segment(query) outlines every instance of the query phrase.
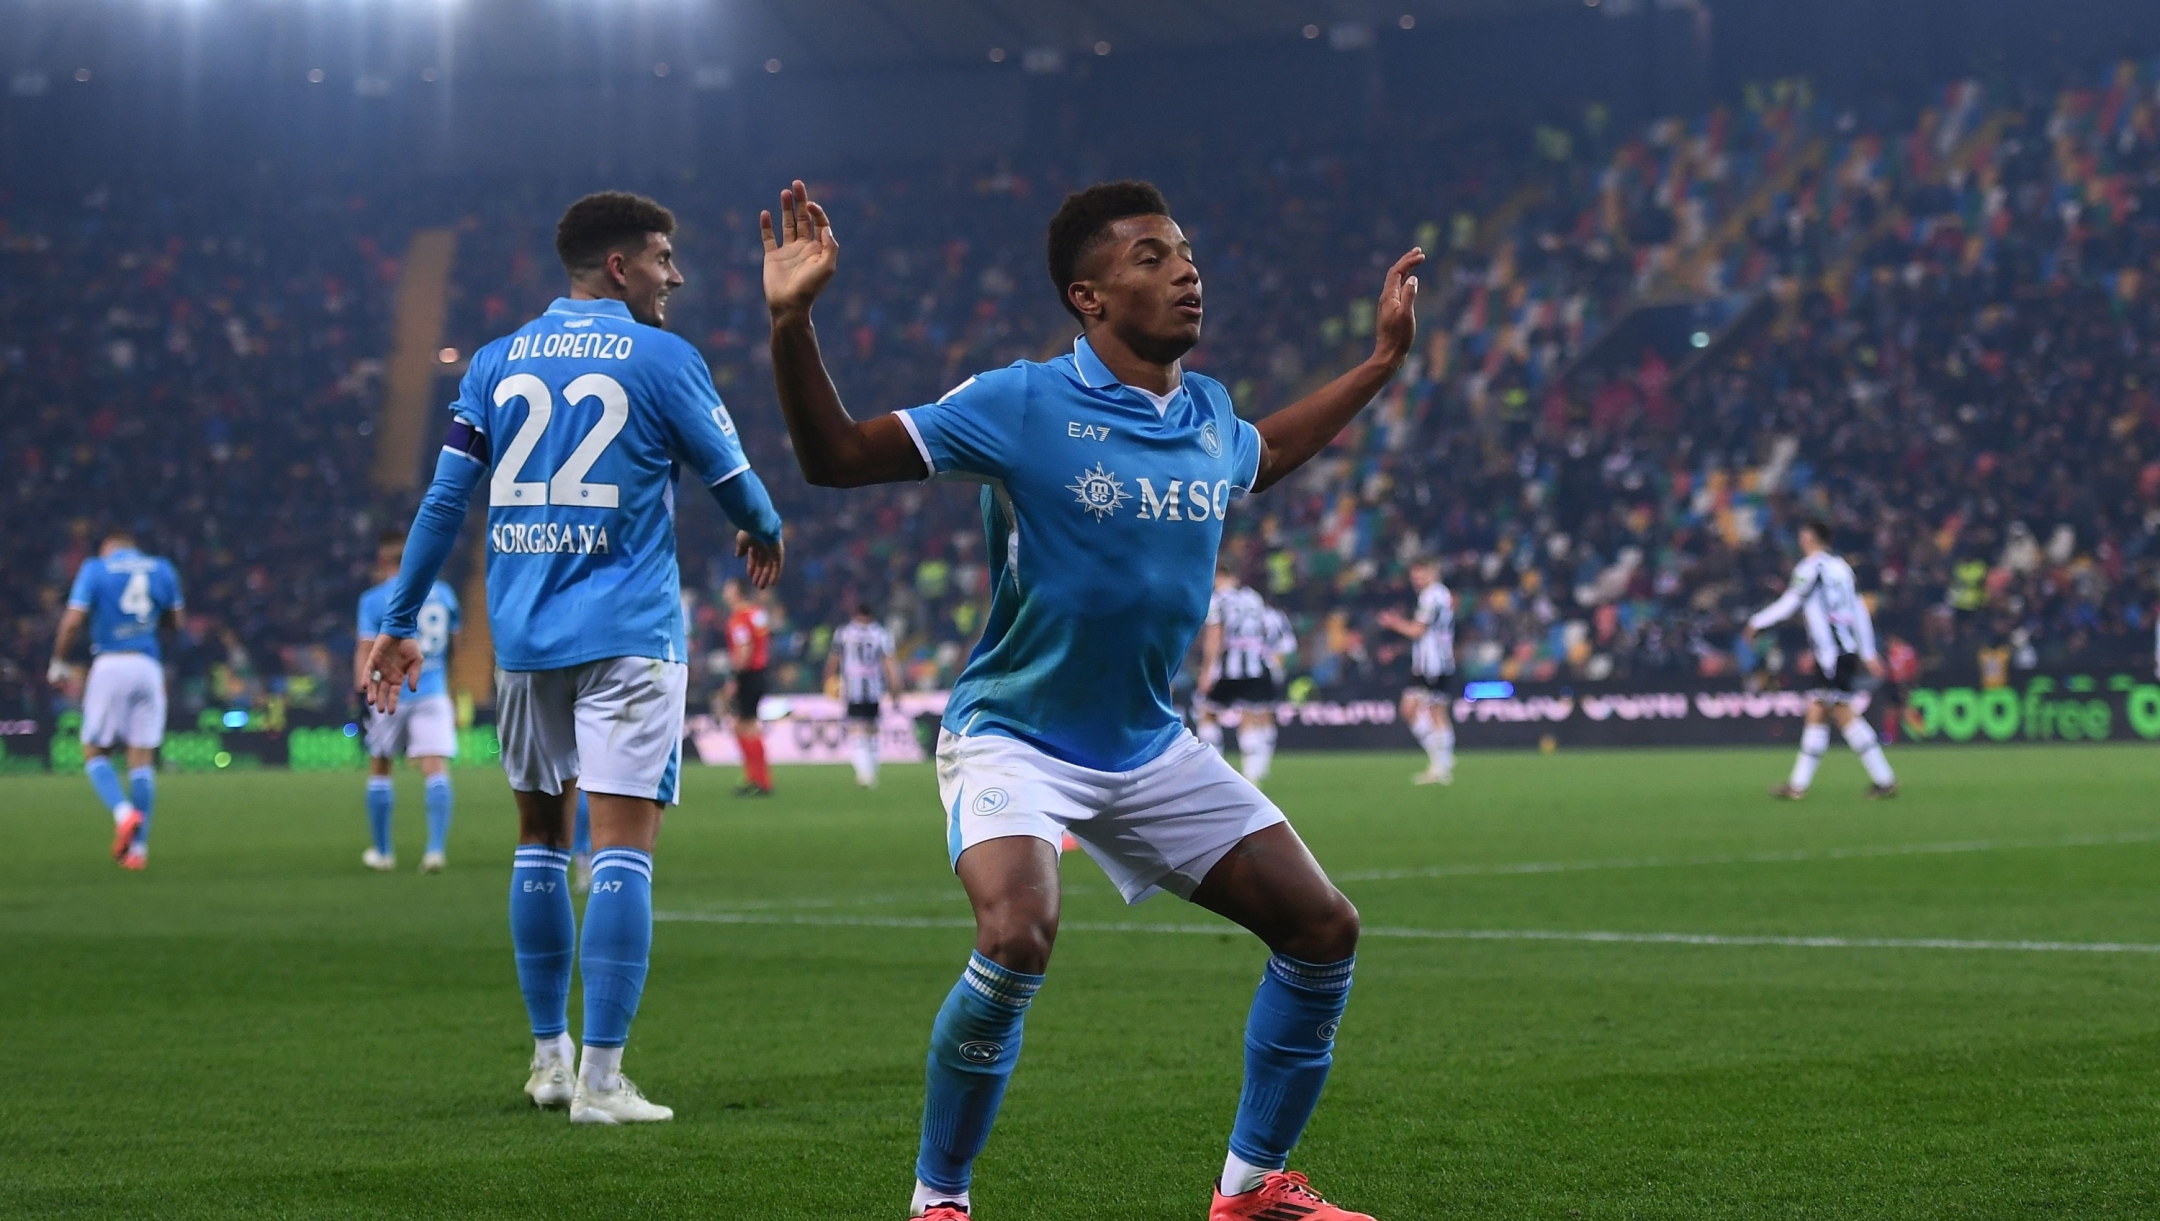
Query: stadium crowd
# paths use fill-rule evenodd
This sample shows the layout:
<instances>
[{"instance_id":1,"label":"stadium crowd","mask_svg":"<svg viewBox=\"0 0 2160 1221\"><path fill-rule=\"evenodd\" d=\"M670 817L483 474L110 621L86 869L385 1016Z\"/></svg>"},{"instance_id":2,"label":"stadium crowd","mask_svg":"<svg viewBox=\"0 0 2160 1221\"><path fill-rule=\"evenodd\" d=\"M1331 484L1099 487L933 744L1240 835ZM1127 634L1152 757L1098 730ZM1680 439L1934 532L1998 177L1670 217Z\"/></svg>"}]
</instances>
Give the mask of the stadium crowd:
<instances>
[{"instance_id":1,"label":"stadium crowd","mask_svg":"<svg viewBox=\"0 0 2160 1221\"><path fill-rule=\"evenodd\" d=\"M2160 545L2160 184L2160 69L2127 64L2054 92L1997 96L1963 81L1922 105L1845 109L1787 81L1714 113L1622 132L1595 109L1569 125L1121 162L894 168L813 184L844 238L843 273L819 316L836 382L858 413L921 404L978 370L1063 351L1074 332L1041 272L1042 221L1064 191L1100 176L1145 175L1161 183L1195 243L1209 292L1208 339L1189 364L1222 379L1250 416L1282 406L1348 362L1368 342L1380 270L1413 242L1429 250L1419 355L1327 456L1233 517L1226 558L1298 619L1301 672L1321 691L1391 678L1401 643L1372 628L1374 612L1406 602L1405 562L1440 554L1461 602L1461 655L1470 674L1526 680L1734 676L1790 682L1805 650L1740 645L1740 620L1776 593L1798 520L1824 512L1920 672L1956 674L2150 659ZM374 529L410 510L378 499L365 480L397 250L418 219L460 218L449 343L466 351L525 320L560 290L549 237L564 191L516 190L321 194L239 209L102 193L65 212L0 202L0 441L10 522L66 525L4 533L0 701L36 707L45 651L74 565L108 525L134 525L180 564L189 599L180 699L198 708L274 690L298 702L329 699ZM780 689L813 687L829 629L865 599L887 614L915 686L948 682L982 621L988 580L974 495L934 485L830 495L800 484L772 398L754 207L741 185L687 181L654 190L679 213L688 286L675 297L670 325L702 347L790 526L775 640ZM1727 297L1738 320L1701 350L1621 350L1607 340L1637 304ZM717 586L732 569L717 513L682 515L700 650L721 653Z\"/></svg>"},{"instance_id":2,"label":"stadium crowd","mask_svg":"<svg viewBox=\"0 0 2160 1221\"><path fill-rule=\"evenodd\" d=\"M75 570L107 530L127 527L178 565L189 606L174 661L182 677L174 698L186 708L250 699L271 683L313 700L336 670L324 645L338 648L384 516L365 481L401 233L356 195L254 194L249 202L101 189L64 210L8 200L0 209L0 454L9 472L0 563L0 711L31 716L46 707L45 663Z\"/></svg>"}]
</instances>

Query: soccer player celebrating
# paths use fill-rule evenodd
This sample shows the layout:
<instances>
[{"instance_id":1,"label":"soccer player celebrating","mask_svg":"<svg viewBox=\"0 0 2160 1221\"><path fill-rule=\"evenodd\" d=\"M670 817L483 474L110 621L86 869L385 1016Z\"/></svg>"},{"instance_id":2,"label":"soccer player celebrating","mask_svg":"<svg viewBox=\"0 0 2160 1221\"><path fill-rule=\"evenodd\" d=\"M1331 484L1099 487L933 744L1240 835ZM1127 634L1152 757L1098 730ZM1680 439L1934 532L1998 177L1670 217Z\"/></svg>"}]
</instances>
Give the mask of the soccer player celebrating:
<instances>
[{"instance_id":1,"label":"soccer player celebrating","mask_svg":"<svg viewBox=\"0 0 2160 1221\"><path fill-rule=\"evenodd\" d=\"M1206 716L1213 718L1224 708L1237 712L1237 737L1242 775L1257 786L1268 776L1275 738L1274 705L1281 697L1272 653L1267 608L1259 593L1244 585L1233 571L1219 570L1202 631L1202 677L1208 683Z\"/></svg>"},{"instance_id":2,"label":"soccer player celebrating","mask_svg":"<svg viewBox=\"0 0 2160 1221\"><path fill-rule=\"evenodd\" d=\"M1418 595L1414 616L1408 619L1389 609L1377 616L1380 625L1412 640L1411 681L1402 696L1402 714L1428 756L1428 768L1412 777L1412 784L1452 784L1455 740L1451 709L1456 669L1454 650L1454 600L1451 592L1442 581L1439 561L1428 558L1414 562L1410 569L1411 582Z\"/></svg>"},{"instance_id":3,"label":"soccer player celebrating","mask_svg":"<svg viewBox=\"0 0 2160 1221\"><path fill-rule=\"evenodd\" d=\"M476 352L454 405L447 443L417 516L368 664L371 702L384 713L397 711L401 687L417 689L427 660L417 636L421 613L476 487L488 490L487 601L498 665L497 728L521 823L510 888L511 940L537 1047L526 1092L539 1106L569 1105L571 1121L607 1124L669 1120L673 1111L647 1101L619 1067L645 981L650 950L652 853L665 807L677 801L688 656L672 513L677 464L696 474L739 530L736 545L757 585L770 585L782 566L781 521L745 456L706 365L693 346L663 330L669 294L684 282L672 255L673 214L647 198L609 191L577 200L560 219L555 242L571 288L538 318ZM590 795L594 872L579 955L584 979L583 1057L572 1082L566 1008L576 931L567 876L578 790Z\"/></svg>"},{"instance_id":4,"label":"soccer player celebrating","mask_svg":"<svg viewBox=\"0 0 2160 1221\"><path fill-rule=\"evenodd\" d=\"M371 713L367 730L369 765L366 799L372 843L363 854L363 865L382 872L396 867L391 834L394 805L393 765L398 754L405 754L424 775L428 843L419 869L426 874L444 869L447 836L452 816L452 793L449 763L456 754L456 713L448 691L446 663L450 641L459 628L459 604L449 585L436 580L422 603L415 626L423 661L416 698L402 701L394 713ZM357 609L357 646L354 662L356 686L365 694L368 661L400 566L406 535L394 529L379 537L375 585L362 594Z\"/></svg>"},{"instance_id":5,"label":"soccer player celebrating","mask_svg":"<svg viewBox=\"0 0 2160 1221\"><path fill-rule=\"evenodd\" d=\"M936 755L951 861L976 911L976 950L933 1025L913 1214L940 1221L967 1216L971 1173L1021 1051L1023 1015L1043 981L1059 919L1058 845L1069 830L1134 903L1163 888L1251 929L1272 951L1247 1022L1244 1089L1210 1218L1356 1221L1285 1167L1325 1083L1354 965L1359 919L1269 799L1184 728L1170 703L1171 681L1205 618L1224 517L1234 496L1267 488L1317 454L1395 374L1414 340L1417 249L1391 267L1378 304L1376 348L1368 361L1256 426L1237 417L1221 384L1180 366L1201 335L1202 289L1191 247L1155 187L1134 181L1098 185L1068 197L1049 225L1048 262L1053 286L1084 332L1069 355L975 375L934 404L858 422L850 417L823 366L810 312L839 263L830 220L796 181L762 222L777 395L807 480L826 487L941 478L981 482L995 593L987 627L951 695Z\"/></svg>"},{"instance_id":6,"label":"soccer player celebrating","mask_svg":"<svg viewBox=\"0 0 2160 1221\"><path fill-rule=\"evenodd\" d=\"M758 706L767 692L770 654L770 612L740 581L730 580L723 584L723 600L730 610L725 627L732 676L728 688L734 731L743 760L745 782L735 791L738 797L770 797L773 787Z\"/></svg>"},{"instance_id":7,"label":"soccer player celebrating","mask_svg":"<svg viewBox=\"0 0 2160 1221\"><path fill-rule=\"evenodd\" d=\"M834 631L826 669L826 680L840 679L846 710L856 781L861 788L876 786L879 762L878 739L880 713L885 696L900 689L895 643L889 631L877 621L868 603L859 604L849 622Z\"/></svg>"},{"instance_id":8,"label":"soccer player celebrating","mask_svg":"<svg viewBox=\"0 0 2160 1221\"><path fill-rule=\"evenodd\" d=\"M72 672L64 659L88 624L93 660L83 694L83 721L80 733L87 776L100 802L110 811L114 824L112 856L126 870L146 869L149 832L155 797L155 761L166 724L166 697L158 634L160 627L176 628L183 602L177 577L169 559L142 554L130 533L117 530L104 539L98 555L85 560L78 571L57 634L47 679L56 687L65 684ZM124 793L109 756L115 745L125 746L130 785Z\"/></svg>"},{"instance_id":9,"label":"soccer player celebrating","mask_svg":"<svg viewBox=\"0 0 2160 1221\"><path fill-rule=\"evenodd\" d=\"M1780 598L1751 617L1741 635L1750 642L1756 633L1802 612L1819 669L1821 683L1810 695L1799 751L1788 781L1770 790L1773 797L1797 801L1805 796L1829 743L1829 724L1835 724L1870 776L1869 798L1888 798L1897 795L1896 779L1873 728L1850 705L1861 668L1879 679L1886 669L1878 656L1871 615L1858 593L1853 568L1830 550L1831 532L1827 522L1813 518L1800 526L1797 537L1803 554Z\"/></svg>"}]
</instances>

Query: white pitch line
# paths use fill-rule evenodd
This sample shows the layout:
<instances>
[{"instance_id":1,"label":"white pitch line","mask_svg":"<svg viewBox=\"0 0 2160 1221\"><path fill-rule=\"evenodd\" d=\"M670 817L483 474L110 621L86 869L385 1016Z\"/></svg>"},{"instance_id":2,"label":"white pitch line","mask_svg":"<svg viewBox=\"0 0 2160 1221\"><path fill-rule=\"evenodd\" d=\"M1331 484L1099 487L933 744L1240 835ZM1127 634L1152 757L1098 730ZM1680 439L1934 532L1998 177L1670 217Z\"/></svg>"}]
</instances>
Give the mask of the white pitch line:
<instances>
[{"instance_id":1,"label":"white pitch line","mask_svg":"<svg viewBox=\"0 0 2160 1221\"><path fill-rule=\"evenodd\" d=\"M2160 954L2160 944L2112 942L1707 934L1703 933L1540 930L1431 929L1382 926L1364 928L1362 936L1395 939L1459 941L1515 941L1831 949L1895 949L2110 954ZM654 912L655 921L769 926L890 928L895 929L974 929L973 920L930 917L865 917L790 915L755 912L715 911L707 912ZM1231 925L1111 922L1065 922L1060 929L1070 931L1219 936L1242 932Z\"/></svg>"},{"instance_id":2,"label":"white pitch line","mask_svg":"<svg viewBox=\"0 0 2160 1221\"><path fill-rule=\"evenodd\" d=\"M1363 882L1460 877L1528 875L1565 872L1845 860L1852 859L2135 844L2160 842L2160 832L2133 832L2113 835L2082 835L2043 840L1980 840L1804 849L1667 858L1653 857L1461 865L1331 873L1337 882Z\"/></svg>"}]
</instances>

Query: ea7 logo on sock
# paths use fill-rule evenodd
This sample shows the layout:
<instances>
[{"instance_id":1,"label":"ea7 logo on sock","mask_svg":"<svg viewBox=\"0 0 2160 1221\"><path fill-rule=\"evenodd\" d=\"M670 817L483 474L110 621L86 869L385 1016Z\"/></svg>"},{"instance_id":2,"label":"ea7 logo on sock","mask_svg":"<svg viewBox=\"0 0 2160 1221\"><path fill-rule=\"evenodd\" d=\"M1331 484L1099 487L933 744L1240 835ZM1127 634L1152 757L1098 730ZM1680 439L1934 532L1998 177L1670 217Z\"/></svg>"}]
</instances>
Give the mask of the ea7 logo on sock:
<instances>
[{"instance_id":1,"label":"ea7 logo on sock","mask_svg":"<svg viewBox=\"0 0 2160 1221\"><path fill-rule=\"evenodd\" d=\"M552 893L556 887L556 883L552 881L525 880L522 884L525 893Z\"/></svg>"},{"instance_id":2,"label":"ea7 logo on sock","mask_svg":"<svg viewBox=\"0 0 2160 1221\"><path fill-rule=\"evenodd\" d=\"M961 1057L971 1063L981 1065L991 1064L1002 1055L1002 1044L989 1041L973 1041L961 1045L957 1050Z\"/></svg>"},{"instance_id":3,"label":"ea7 logo on sock","mask_svg":"<svg viewBox=\"0 0 2160 1221\"><path fill-rule=\"evenodd\" d=\"M1324 1041L1332 1041L1336 1038L1340 1023L1340 1018L1333 1018L1321 1024L1316 1031L1317 1036Z\"/></svg>"},{"instance_id":4,"label":"ea7 logo on sock","mask_svg":"<svg viewBox=\"0 0 2160 1221\"><path fill-rule=\"evenodd\" d=\"M596 881L591 888L593 894L616 893L621 891L623 884L620 880L609 880L605 881Z\"/></svg>"}]
</instances>

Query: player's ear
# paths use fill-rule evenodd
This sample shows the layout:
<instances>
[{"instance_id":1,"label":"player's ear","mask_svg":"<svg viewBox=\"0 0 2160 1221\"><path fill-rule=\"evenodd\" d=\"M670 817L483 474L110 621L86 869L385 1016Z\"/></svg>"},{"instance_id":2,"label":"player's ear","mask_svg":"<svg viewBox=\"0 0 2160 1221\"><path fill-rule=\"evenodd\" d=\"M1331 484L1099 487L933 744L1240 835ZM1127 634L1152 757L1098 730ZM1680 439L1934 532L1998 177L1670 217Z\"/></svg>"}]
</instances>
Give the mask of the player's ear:
<instances>
[{"instance_id":1,"label":"player's ear","mask_svg":"<svg viewBox=\"0 0 2160 1221\"><path fill-rule=\"evenodd\" d=\"M1103 312L1103 306L1099 296L1091 282L1083 280L1068 285L1066 291L1068 300L1073 308L1085 318L1091 320L1100 320Z\"/></svg>"}]
</instances>

